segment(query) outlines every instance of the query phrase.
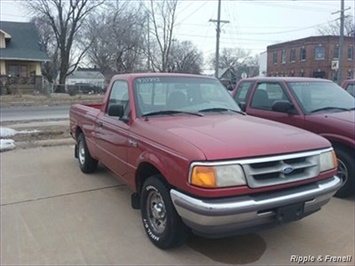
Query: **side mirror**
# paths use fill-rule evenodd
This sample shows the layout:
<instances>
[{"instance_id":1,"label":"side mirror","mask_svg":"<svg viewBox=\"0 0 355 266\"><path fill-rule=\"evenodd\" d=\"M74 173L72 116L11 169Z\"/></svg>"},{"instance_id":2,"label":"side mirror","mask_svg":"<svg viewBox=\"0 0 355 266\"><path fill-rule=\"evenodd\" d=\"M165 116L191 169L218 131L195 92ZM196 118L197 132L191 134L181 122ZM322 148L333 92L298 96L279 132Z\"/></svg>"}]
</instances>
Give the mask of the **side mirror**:
<instances>
[{"instance_id":1,"label":"side mirror","mask_svg":"<svg viewBox=\"0 0 355 266\"><path fill-rule=\"evenodd\" d=\"M288 101L284 101L280 100L279 101L275 101L272 106L272 110L275 111L285 113L294 113L294 105Z\"/></svg>"},{"instance_id":2,"label":"side mirror","mask_svg":"<svg viewBox=\"0 0 355 266\"><path fill-rule=\"evenodd\" d=\"M239 105L239 106L242 111L246 112L246 103L245 102L241 102L237 104Z\"/></svg>"},{"instance_id":3,"label":"side mirror","mask_svg":"<svg viewBox=\"0 0 355 266\"><path fill-rule=\"evenodd\" d=\"M119 118L123 117L124 113L124 109L123 105L117 104L113 104L109 105L108 111L108 115L110 116L121 117Z\"/></svg>"}]
</instances>

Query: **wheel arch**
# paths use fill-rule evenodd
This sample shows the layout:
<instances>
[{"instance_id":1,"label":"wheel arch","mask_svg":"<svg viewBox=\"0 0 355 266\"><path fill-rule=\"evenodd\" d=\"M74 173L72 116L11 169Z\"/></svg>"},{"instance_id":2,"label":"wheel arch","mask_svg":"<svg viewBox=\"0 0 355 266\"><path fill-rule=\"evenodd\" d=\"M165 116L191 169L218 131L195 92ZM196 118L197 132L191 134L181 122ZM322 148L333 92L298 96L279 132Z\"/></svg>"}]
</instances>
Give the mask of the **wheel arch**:
<instances>
[{"instance_id":1,"label":"wheel arch","mask_svg":"<svg viewBox=\"0 0 355 266\"><path fill-rule=\"evenodd\" d=\"M144 161L139 164L139 165L136 171L135 178L135 180L136 190L139 195L140 193L143 185L146 180L150 177L154 175L154 176L158 176L159 174L161 181L162 181L167 184L169 184L163 174L161 170L160 170L153 164L150 162Z\"/></svg>"},{"instance_id":2,"label":"wheel arch","mask_svg":"<svg viewBox=\"0 0 355 266\"><path fill-rule=\"evenodd\" d=\"M78 136L81 134L83 134L83 131L80 126L77 126L75 132L75 140L77 140Z\"/></svg>"}]
</instances>

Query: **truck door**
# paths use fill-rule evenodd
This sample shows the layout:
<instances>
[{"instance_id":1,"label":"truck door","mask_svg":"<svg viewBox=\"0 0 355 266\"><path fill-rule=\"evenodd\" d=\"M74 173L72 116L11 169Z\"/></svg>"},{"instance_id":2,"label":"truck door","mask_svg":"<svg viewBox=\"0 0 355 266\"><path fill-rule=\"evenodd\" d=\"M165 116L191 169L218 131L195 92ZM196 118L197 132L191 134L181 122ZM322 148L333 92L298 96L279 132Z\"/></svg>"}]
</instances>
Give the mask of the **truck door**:
<instances>
[{"instance_id":1,"label":"truck door","mask_svg":"<svg viewBox=\"0 0 355 266\"><path fill-rule=\"evenodd\" d=\"M303 127L303 117L297 109L294 109L292 113L272 111L272 106L275 101L287 101L292 103L291 98L287 91L280 82L262 81L261 82L257 82L252 93L251 94L251 98L247 107L247 113L250 115L275 121L292 125L298 127Z\"/></svg>"},{"instance_id":2,"label":"truck door","mask_svg":"<svg viewBox=\"0 0 355 266\"><path fill-rule=\"evenodd\" d=\"M122 80L118 80L113 83L105 112L101 112L96 122L96 138L97 148L99 151L100 161L107 166L116 174L124 178L127 171L127 167L126 163L127 159L128 139L130 126L126 122L130 111L128 85L126 81ZM124 106L124 117L109 116L108 111L109 105L119 104Z\"/></svg>"}]
</instances>

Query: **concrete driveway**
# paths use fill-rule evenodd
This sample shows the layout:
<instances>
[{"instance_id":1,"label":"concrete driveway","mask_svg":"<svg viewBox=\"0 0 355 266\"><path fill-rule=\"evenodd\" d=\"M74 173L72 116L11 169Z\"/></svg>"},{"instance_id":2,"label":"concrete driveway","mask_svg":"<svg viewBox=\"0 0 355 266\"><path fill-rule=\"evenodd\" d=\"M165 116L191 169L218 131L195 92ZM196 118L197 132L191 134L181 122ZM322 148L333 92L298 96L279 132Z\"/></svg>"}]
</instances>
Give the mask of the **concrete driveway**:
<instances>
[{"instance_id":1,"label":"concrete driveway","mask_svg":"<svg viewBox=\"0 0 355 266\"><path fill-rule=\"evenodd\" d=\"M225 264L282 265L298 265L297 261L307 259L316 261L308 264L354 265L354 198L346 199L334 199L319 212L303 220L270 230L248 235L217 240L209 240L193 236L185 246L166 251L155 248L145 235L140 218L140 212L130 208L130 190L105 169L101 166L95 174L85 175L80 172L77 162L73 157L73 146L68 146L53 147L18 150L1 153L1 265L19 265L23 264L42 265L46 264L67 265L129 264L140 265L208 265ZM348 257L325 257L329 256L352 256ZM345 260L336 263L330 260Z\"/></svg>"}]
</instances>

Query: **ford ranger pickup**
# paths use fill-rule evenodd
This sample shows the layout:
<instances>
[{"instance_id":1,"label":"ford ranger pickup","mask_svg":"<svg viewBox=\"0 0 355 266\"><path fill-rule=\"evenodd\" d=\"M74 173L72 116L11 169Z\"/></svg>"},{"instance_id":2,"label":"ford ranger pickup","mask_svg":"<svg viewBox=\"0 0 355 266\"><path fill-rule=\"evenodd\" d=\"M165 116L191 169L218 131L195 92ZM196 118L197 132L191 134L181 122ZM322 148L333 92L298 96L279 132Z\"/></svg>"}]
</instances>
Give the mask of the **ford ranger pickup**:
<instances>
[{"instance_id":1,"label":"ford ranger pickup","mask_svg":"<svg viewBox=\"0 0 355 266\"><path fill-rule=\"evenodd\" d=\"M336 194L337 197L344 198L354 194L355 130L355 102L353 97L338 85L329 80L315 78L293 77L257 77L242 80L236 85L235 89L232 93L235 100L245 112L249 115L284 123L304 129L320 135L328 139L334 148L338 159L338 171L337 176L342 180L343 186Z\"/></svg>"},{"instance_id":2,"label":"ford ranger pickup","mask_svg":"<svg viewBox=\"0 0 355 266\"><path fill-rule=\"evenodd\" d=\"M146 73L142 74L123 74L114 76L110 82L103 103L94 105L73 104L70 109L70 129L72 137L76 140L75 151L81 171L85 173L92 173L100 162L123 180L132 191L131 204L134 209L140 209L144 229L149 239L159 248L166 249L184 243L191 232L204 237L214 238L246 233L298 220L319 210L326 204L341 186L341 180L336 176L337 160L330 142L321 136L290 126L246 115L219 81L215 78L197 75L162 73Z\"/></svg>"}]
</instances>

